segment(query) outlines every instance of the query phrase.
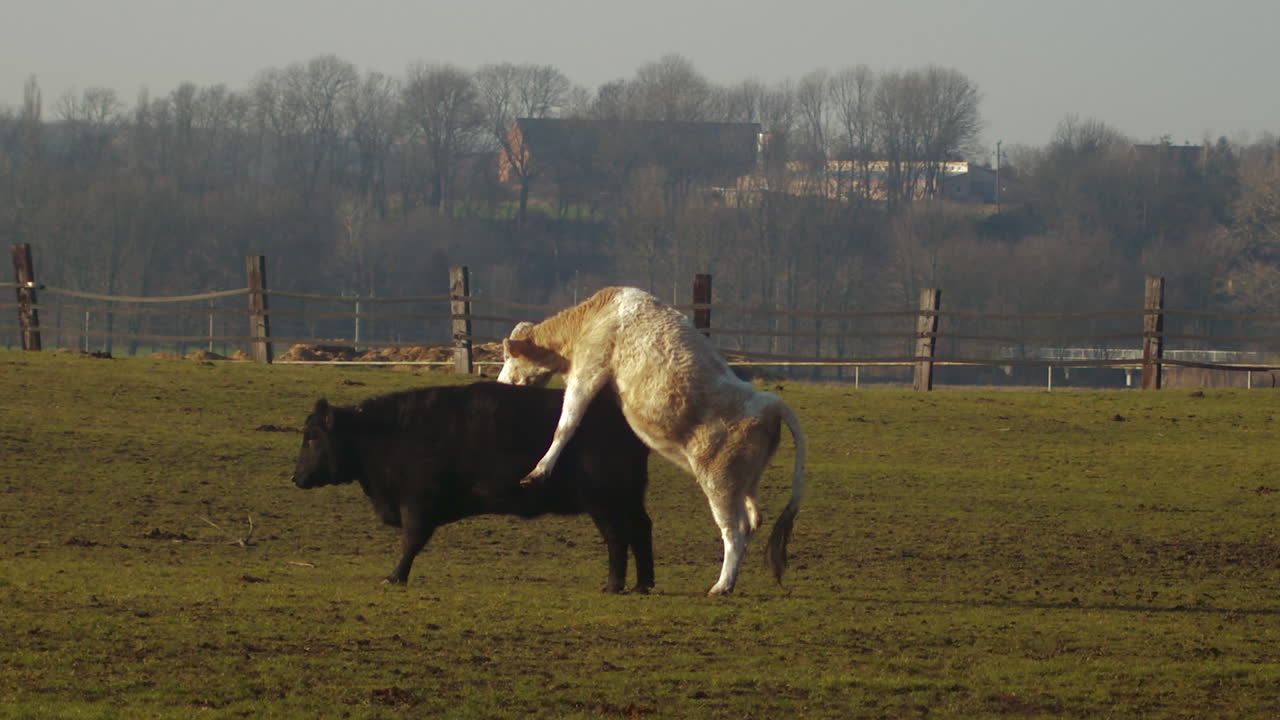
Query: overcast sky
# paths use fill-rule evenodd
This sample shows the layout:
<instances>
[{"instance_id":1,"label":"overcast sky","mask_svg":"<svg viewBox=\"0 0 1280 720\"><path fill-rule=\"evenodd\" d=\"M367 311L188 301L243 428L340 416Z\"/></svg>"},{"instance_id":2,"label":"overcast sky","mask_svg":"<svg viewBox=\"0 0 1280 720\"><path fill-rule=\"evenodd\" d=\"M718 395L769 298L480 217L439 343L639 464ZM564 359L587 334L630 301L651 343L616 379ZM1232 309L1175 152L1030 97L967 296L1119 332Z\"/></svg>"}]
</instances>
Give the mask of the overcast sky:
<instances>
[{"instance_id":1,"label":"overcast sky","mask_svg":"<svg viewBox=\"0 0 1280 720\"><path fill-rule=\"evenodd\" d=\"M1101 120L1140 142L1168 135L1175 143L1223 136L1243 142L1280 129L1276 34L1280 26L1280 0L1077 0L1070 2L1035 0L659 0L448 0L0 0L5 31L0 42L0 106L18 107L26 79L34 74L43 93L47 118L60 95L94 86L112 87L131 106L143 87L157 98L185 81L247 89L256 72L332 53L362 68L400 76L413 61L446 62L470 69L498 61L555 65L576 83L592 88L611 80L631 77L638 68L669 53L684 55L711 81L729 85L751 77L770 82L863 63L876 70L908 69L932 63L960 71L980 88L985 143L1043 145L1067 115Z\"/></svg>"}]
</instances>

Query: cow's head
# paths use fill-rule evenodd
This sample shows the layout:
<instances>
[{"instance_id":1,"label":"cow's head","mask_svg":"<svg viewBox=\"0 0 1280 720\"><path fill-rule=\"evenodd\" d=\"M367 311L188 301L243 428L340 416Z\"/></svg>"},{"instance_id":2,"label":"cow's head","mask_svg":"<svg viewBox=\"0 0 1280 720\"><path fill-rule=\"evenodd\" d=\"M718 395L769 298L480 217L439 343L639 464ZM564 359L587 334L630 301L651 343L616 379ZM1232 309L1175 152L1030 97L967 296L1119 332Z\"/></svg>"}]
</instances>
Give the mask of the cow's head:
<instances>
[{"instance_id":1,"label":"cow's head","mask_svg":"<svg viewBox=\"0 0 1280 720\"><path fill-rule=\"evenodd\" d=\"M557 353L534 343L530 338L534 324L529 322L521 322L513 330L509 338L503 340L504 363L497 382L515 385L545 386L554 375L567 370L565 359Z\"/></svg>"},{"instance_id":2,"label":"cow's head","mask_svg":"<svg viewBox=\"0 0 1280 720\"><path fill-rule=\"evenodd\" d=\"M303 430L302 445L292 478L293 482L300 488L310 488L325 485L352 482L356 477L348 458L346 432L341 426L338 413L324 398L318 400L311 414L307 417Z\"/></svg>"}]
</instances>

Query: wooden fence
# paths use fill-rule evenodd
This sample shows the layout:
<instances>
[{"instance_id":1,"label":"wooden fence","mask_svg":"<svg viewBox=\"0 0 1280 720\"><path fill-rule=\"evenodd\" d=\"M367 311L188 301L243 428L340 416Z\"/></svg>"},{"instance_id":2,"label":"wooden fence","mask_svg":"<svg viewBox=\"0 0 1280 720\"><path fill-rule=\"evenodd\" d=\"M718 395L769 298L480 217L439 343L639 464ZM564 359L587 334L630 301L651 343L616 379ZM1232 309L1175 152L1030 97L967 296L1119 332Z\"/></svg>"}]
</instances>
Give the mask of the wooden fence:
<instances>
[{"instance_id":1,"label":"wooden fence","mask_svg":"<svg viewBox=\"0 0 1280 720\"><path fill-rule=\"evenodd\" d=\"M735 367L851 368L855 385L862 370L888 367L911 368L914 389L931 390L936 367L1045 368L1051 388L1054 369L1115 368L1141 372L1141 388L1160 389L1167 368L1192 368L1245 374L1251 387L1255 373L1267 373L1269 385L1279 364L1280 336L1167 332L1166 318L1280 323L1280 316L1182 311L1164 308L1164 279L1147 277L1142 309L1081 313L999 314L943 309L940 289L922 289L917 307L905 310L848 312L766 309L712 303L712 277L701 273L693 278L691 303L675 306L691 315L694 325L714 341ZM100 294L42 285L37 281L29 245L11 246L15 282L0 285L17 289L15 304L0 304L0 312L14 311L18 325L0 327L0 335L14 332L22 349L41 350L43 336L72 337L87 352L91 340L183 347L238 347L247 358L266 363L281 360L275 349L286 345L343 346L369 348L452 347L452 358L429 360L373 360L370 364L451 365L456 372L470 373L497 360L476 360L476 346L497 341L519 320L542 318L562 308L472 295L468 268L450 268L448 294L387 298L324 295L270 290L263 255L246 257L246 288L190 295L149 297ZM1050 322L1123 324L1117 332L999 333L966 331L965 325L977 322L1013 322L1021 326ZM408 337L361 339L361 324L393 322L423 330ZM814 353L770 352L749 347L751 339L814 344ZM1169 341L1252 347L1252 351L1167 350ZM774 327L714 325L712 319L761 317ZM830 324L877 323L871 331L830 330ZM353 338L320 331L322 322L329 331L338 323L350 323ZM440 312L369 310L393 306L436 307ZM306 304L355 305L351 311L323 311ZM180 331L207 317L207 332L200 334ZM154 332L154 326L163 318L178 319L168 332ZM448 329L449 336L429 339L428 324ZM520 316L475 312L476 307L495 308L498 313L518 311ZM243 296L241 308L215 305ZM814 329L793 329L798 319L811 323ZM303 303L301 308L280 307L288 302ZM83 325L66 322L83 314ZM232 326L247 321L241 335ZM862 352L841 352L851 345Z\"/></svg>"}]
</instances>

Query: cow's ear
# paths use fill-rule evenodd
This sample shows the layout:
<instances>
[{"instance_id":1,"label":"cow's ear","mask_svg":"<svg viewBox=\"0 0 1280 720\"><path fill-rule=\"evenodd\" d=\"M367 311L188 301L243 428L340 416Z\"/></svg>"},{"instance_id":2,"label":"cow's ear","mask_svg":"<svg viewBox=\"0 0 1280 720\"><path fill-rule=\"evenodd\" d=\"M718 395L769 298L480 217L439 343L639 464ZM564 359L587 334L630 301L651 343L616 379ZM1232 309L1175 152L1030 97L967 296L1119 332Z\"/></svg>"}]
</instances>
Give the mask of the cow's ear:
<instances>
[{"instance_id":1,"label":"cow's ear","mask_svg":"<svg viewBox=\"0 0 1280 720\"><path fill-rule=\"evenodd\" d=\"M331 407L325 398L322 398L317 401L313 412L320 418L323 428L327 431L332 431L334 424L334 415Z\"/></svg>"}]
</instances>

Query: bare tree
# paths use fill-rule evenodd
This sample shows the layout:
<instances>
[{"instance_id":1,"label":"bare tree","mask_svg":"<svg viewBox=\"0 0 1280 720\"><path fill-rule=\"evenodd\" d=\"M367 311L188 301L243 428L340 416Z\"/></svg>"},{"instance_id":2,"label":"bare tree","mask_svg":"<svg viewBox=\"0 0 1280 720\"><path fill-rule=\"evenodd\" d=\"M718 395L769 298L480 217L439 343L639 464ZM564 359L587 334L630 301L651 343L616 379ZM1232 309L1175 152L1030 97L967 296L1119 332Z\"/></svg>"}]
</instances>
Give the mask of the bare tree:
<instances>
[{"instance_id":1,"label":"bare tree","mask_svg":"<svg viewBox=\"0 0 1280 720\"><path fill-rule=\"evenodd\" d=\"M1263 309L1271 311L1280 303L1280 143L1256 145L1243 155L1241 166L1241 191L1234 208L1235 221L1233 232L1242 248L1236 269L1231 276L1230 290L1237 304L1252 309Z\"/></svg>"},{"instance_id":2,"label":"bare tree","mask_svg":"<svg viewBox=\"0 0 1280 720\"><path fill-rule=\"evenodd\" d=\"M696 69L691 61L679 55L671 54L639 68L631 84L629 119L674 122L702 121L708 118L712 95L712 86Z\"/></svg>"},{"instance_id":3,"label":"bare tree","mask_svg":"<svg viewBox=\"0 0 1280 720\"><path fill-rule=\"evenodd\" d=\"M1088 157L1101 155L1129 145L1130 141L1116 129L1099 120L1069 115L1057 125L1053 137L1047 150L1058 159L1063 159L1068 156Z\"/></svg>"},{"instance_id":4,"label":"bare tree","mask_svg":"<svg viewBox=\"0 0 1280 720\"><path fill-rule=\"evenodd\" d=\"M520 186L517 221L523 221L526 214L530 187L541 171L534 157L515 144L512 137L513 125L518 118L540 119L550 117L565 104L570 86L568 78L551 66L502 64L482 66L476 73L477 99L490 141L495 144L503 162Z\"/></svg>"},{"instance_id":5,"label":"bare tree","mask_svg":"<svg viewBox=\"0 0 1280 720\"><path fill-rule=\"evenodd\" d=\"M596 95L589 89L580 85L573 85L566 93L564 104L559 113L560 117L569 118L586 118L591 117Z\"/></svg>"},{"instance_id":6,"label":"bare tree","mask_svg":"<svg viewBox=\"0 0 1280 720\"><path fill-rule=\"evenodd\" d=\"M810 165L811 169L816 170L824 165L828 155L829 91L830 76L826 70L816 70L805 75L798 83L795 90L795 98L799 124L796 140L793 144L793 153Z\"/></svg>"},{"instance_id":7,"label":"bare tree","mask_svg":"<svg viewBox=\"0 0 1280 720\"><path fill-rule=\"evenodd\" d=\"M1052 141L1028 168L1029 200L1038 213L1067 236L1105 236L1112 240L1129 232L1124 228L1133 224L1137 215L1134 209L1139 204L1129 202L1127 197L1135 188L1133 143L1120 132L1100 121L1069 116L1059 123Z\"/></svg>"},{"instance_id":8,"label":"bare tree","mask_svg":"<svg viewBox=\"0 0 1280 720\"><path fill-rule=\"evenodd\" d=\"M359 197L373 205L382 218L388 213L388 199L387 168L392 149L402 133L399 88L394 80L378 72L370 71L361 78L352 92L347 94L343 104L344 124L350 128L351 138L356 150L358 160L355 190Z\"/></svg>"},{"instance_id":9,"label":"bare tree","mask_svg":"<svg viewBox=\"0 0 1280 720\"><path fill-rule=\"evenodd\" d=\"M886 163L884 190L890 211L895 212L916 198L936 194L945 161L956 159L976 142L981 123L978 111L979 94L975 86L957 71L930 66L920 70L885 73L878 81L874 98L875 123L880 151Z\"/></svg>"},{"instance_id":10,"label":"bare tree","mask_svg":"<svg viewBox=\"0 0 1280 720\"><path fill-rule=\"evenodd\" d=\"M1280 262L1280 144L1269 146L1263 145L1244 155L1242 166L1241 192L1235 207L1237 234L1246 241L1248 250L1251 254Z\"/></svg>"},{"instance_id":11,"label":"bare tree","mask_svg":"<svg viewBox=\"0 0 1280 720\"><path fill-rule=\"evenodd\" d=\"M756 79L748 79L724 91L722 100L721 117L727 122L741 122L750 123L762 121L761 115L764 96L768 93L768 88L764 83Z\"/></svg>"},{"instance_id":12,"label":"bare tree","mask_svg":"<svg viewBox=\"0 0 1280 720\"><path fill-rule=\"evenodd\" d=\"M511 63L503 63L482 66L476 72L474 78L478 108L486 125L488 139L500 147L511 129L511 122L520 116L517 96L520 83L521 67Z\"/></svg>"},{"instance_id":13,"label":"bare tree","mask_svg":"<svg viewBox=\"0 0 1280 720\"><path fill-rule=\"evenodd\" d=\"M664 173L660 168L649 168L633 173L628 179L628 187L621 193L610 217L610 233L615 245L616 263L620 272L631 282L655 293L662 293L658 279L663 259L666 255L672 239L673 215L668 196L664 191L665 182Z\"/></svg>"},{"instance_id":14,"label":"bare tree","mask_svg":"<svg viewBox=\"0 0 1280 720\"><path fill-rule=\"evenodd\" d=\"M289 167L301 186L301 197L305 208L311 205L323 183L332 183L337 169L337 159L346 130L343 126L342 101L346 94L352 92L358 81L357 71L352 64L332 55L322 55L307 62L291 65L283 70L269 70L258 77L253 92L259 114L269 125Z\"/></svg>"},{"instance_id":15,"label":"bare tree","mask_svg":"<svg viewBox=\"0 0 1280 720\"><path fill-rule=\"evenodd\" d=\"M481 121L475 85L471 74L452 65L435 65L415 64L408 69L408 76L402 91L403 107L413 132L413 139L421 145L428 165L429 203L438 213L443 213L451 199L458 161L470 149L481 132Z\"/></svg>"},{"instance_id":16,"label":"bare tree","mask_svg":"<svg viewBox=\"0 0 1280 720\"><path fill-rule=\"evenodd\" d=\"M132 132L134 147L130 154L151 173L159 173L171 178L184 190L200 196L217 186L226 186L247 177L246 141L249 133L250 102L247 97L231 92L224 86L198 87L190 83L183 83L166 97L151 100L144 91L135 105Z\"/></svg>"},{"instance_id":17,"label":"bare tree","mask_svg":"<svg viewBox=\"0 0 1280 720\"><path fill-rule=\"evenodd\" d=\"M978 108L980 97L977 87L958 71L931 65L922 71L922 89L925 94L924 99L923 160L926 164L924 193L934 196L938 190L944 162L958 159L966 153L973 150L982 126Z\"/></svg>"},{"instance_id":18,"label":"bare tree","mask_svg":"<svg viewBox=\"0 0 1280 720\"><path fill-rule=\"evenodd\" d=\"M91 171L104 167L107 160L107 151L123 120L123 107L114 90L96 87L87 88L78 98L74 93L67 93L58 101L55 112L69 130L71 141L68 147L70 165L87 168Z\"/></svg>"},{"instance_id":19,"label":"bare tree","mask_svg":"<svg viewBox=\"0 0 1280 720\"><path fill-rule=\"evenodd\" d=\"M210 184L224 187L248 179L249 148L246 142L249 135L251 108L250 99L244 94L231 91L223 85L201 87L196 99L194 123L201 136L199 160L204 175Z\"/></svg>"},{"instance_id":20,"label":"bare tree","mask_svg":"<svg viewBox=\"0 0 1280 720\"><path fill-rule=\"evenodd\" d=\"M874 100L875 76L869 66L859 65L844 69L833 76L828 86L839 131L836 156L853 162L856 176L849 178L856 194L864 201L871 200L872 182L871 163L876 153L875 141L876 136Z\"/></svg>"},{"instance_id":21,"label":"bare tree","mask_svg":"<svg viewBox=\"0 0 1280 720\"><path fill-rule=\"evenodd\" d=\"M3 137L2 162L0 166L0 196L9 200L0 203L0 212L4 212L4 226L9 229L8 235L16 242L27 242L34 237L35 224L42 207L54 198L48 190L49 176L45 154L42 94L34 75L25 83L22 106Z\"/></svg>"},{"instance_id":22,"label":"bare tree","mask_svg":"<svg viewBox=\"0 0 1280 720\"><path fill-rule=\"evenodd\" d=\"M925 115L924 95L919 74L914 72L895 72L882 75L877 85L875 100L876 125L879 135L877 143L885 165L882 183L887 207L891 213L895 213L916 198L924 154Z\"/></svg>"},{"instance_id":23,"label":"bare tree","mask_svg":"<svg viewBox=\"0 0 1280 720\"><path fill-rule=\"evenodd\" d=\"M362 196L341 201L335 209L335 220L339 226L335 241L335 257L338 261L334 267L334 279L342 286L344 294L349 291L357 296L363 294L370 296L377 294L379 282L378 273L384 259L385 244L377 232L372 232L373 218L371 214L372 206L368 198Z\"/></svg>"},{"instance_id":24,"label":"bare tree","mask_svg":"<svg viewBox=\"0 0 1280 720\"><path fill-rule=\"evenodd\" d=\"M784 190L786 181L786 164L790 156L791 139L795 133L798 122L798 108L794 86L788 79L765 89L758 97L758 119L767 137L767 145L764 149L767 187L773 190Z\"/></svg>"},{"instance_id":25,"label":"bare tree","mask_svg":"<svg viewBox=\"0 0 1280 720\"><path fill-rule=\"evenodd\" d=\"M520 117L543 118L556 116L567 101L571 87L568 77L555 67L548 65L520 65L518 75L519 81L516 86L516 114Z\"/></svg>"},{"instance_id":26,"label":"bare tree","mask_svg":"<svg viewBox=\"0 0 1280 720\"><path fill-rule=\"evenodd\" d=\"M586 109L585 117L596 120L609 120L618 121L631 118L633 113L632 106L632 95L634 91L634 87L626 81L619 79L602 84L597 90L595 96Z\"/></svg>"}]
</instances>

